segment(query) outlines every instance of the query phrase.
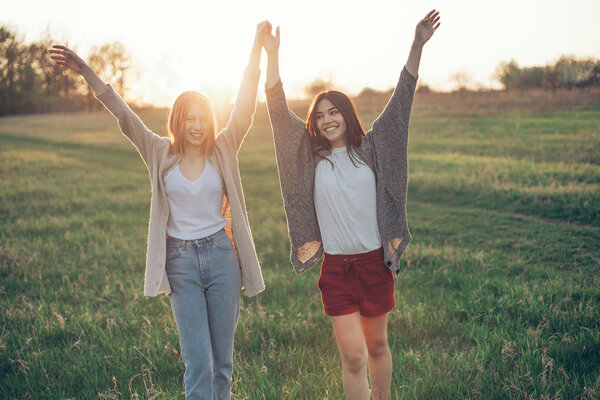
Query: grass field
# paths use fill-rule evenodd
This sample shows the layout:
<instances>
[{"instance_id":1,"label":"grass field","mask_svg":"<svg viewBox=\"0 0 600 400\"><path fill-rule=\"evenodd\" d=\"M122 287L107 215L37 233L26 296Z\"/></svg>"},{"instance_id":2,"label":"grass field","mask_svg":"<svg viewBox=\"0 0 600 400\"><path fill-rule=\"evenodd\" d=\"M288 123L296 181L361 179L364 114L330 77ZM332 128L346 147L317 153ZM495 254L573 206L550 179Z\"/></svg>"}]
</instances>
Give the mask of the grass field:
<instances>
[{"instance_id":1,"label":"grass field","mask_svg":"<svg viewBox=\"0 0 600 400\"><path fill-rule=\"evenodd\" d=\"M446 98L456 112L431 104L432 98L417 96L411 127L408 217L414 240L403 257L403 269L396 281L396 306L389 316L389 341L394 361L391 399L600 399L600 105L555 105L551 108L495 107L462 109ZM168 297L145 298L142 293L150 191L145 167L108 112L2 118L0 126L0 399L183 399L183 366ZM327 317L322 312L317 284L319 266L297 278L288 263L289 247L278 182L270 126L262 106L239 157L250 220L267 288L259 297L243 298L235 345L234 399L343 399L341 364ZM141 117L154 131L164 134L165 110L143 111ZM367 128L377 113L367 111L363 116Z\"/></svg>"}]
</instances>

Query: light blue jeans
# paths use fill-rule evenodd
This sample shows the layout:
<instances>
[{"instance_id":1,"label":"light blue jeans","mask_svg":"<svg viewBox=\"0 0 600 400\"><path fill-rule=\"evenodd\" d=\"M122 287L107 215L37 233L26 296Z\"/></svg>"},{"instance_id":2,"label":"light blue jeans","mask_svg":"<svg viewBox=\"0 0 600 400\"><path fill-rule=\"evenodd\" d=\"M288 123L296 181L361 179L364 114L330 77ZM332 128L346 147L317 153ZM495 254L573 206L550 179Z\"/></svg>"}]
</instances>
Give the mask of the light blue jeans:
<instances>
[{"instance_id":1,"label":"light blue jeans","mask_svg":"<svg viewBox=\"0 0 600 400\"><path fill-rule=\"evenodd\" d=\"M171 288L170 300L179 335L182 357L186 368L184 378L186 399L211 399L215 400L230 399L233 367L233 353L234 335L239 312L241 285L241 272L231 241L223 229L212 235L202 239L190 240L168 239L166 271Z\"/></svg>"}]
</instances>

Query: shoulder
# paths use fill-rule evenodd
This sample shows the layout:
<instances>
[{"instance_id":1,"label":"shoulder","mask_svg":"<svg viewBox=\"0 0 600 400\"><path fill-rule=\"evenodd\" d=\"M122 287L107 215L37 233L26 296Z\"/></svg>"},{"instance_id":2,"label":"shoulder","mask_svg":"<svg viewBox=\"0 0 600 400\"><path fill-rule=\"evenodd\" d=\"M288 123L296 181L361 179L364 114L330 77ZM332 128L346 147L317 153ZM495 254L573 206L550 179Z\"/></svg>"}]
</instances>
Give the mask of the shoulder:
<instances>
[{"instance_id":1,"label":"shoulder","mask_svg":"<svg viewBox=\"0 0 600 400\"><path fill-rule=\"evenodd\" d=\"M155 148L154 152L156 157L161 161L169 157L174 156L170 151L172 142L168 137L161 137L157 135L157 139L155 142Z\"/></svg>"},{"instance_id":2,"label":"shoulder","mask_svg":"<svg viewBox=\"0 0 600 400\"><path fill-rule=\"evenodd\" d=\"M157 144L160 149L161 150L165 150L169 151L171 147L172 143L171 139L167 137L159 137L159 139L157 142Z\"/></svg>"}]
</instances>

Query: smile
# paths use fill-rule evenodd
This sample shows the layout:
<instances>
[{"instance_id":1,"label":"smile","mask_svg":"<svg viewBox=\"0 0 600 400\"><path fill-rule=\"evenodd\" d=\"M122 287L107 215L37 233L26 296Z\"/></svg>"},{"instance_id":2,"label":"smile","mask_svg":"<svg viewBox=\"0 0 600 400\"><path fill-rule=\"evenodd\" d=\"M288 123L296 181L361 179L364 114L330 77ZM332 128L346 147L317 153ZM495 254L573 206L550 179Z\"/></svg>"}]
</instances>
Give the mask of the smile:
<instances>
[{"instance_id":1,"label":"smile","mask_svg":"<svg viewBox=\"0 0 600 400\"><path fill-rule=\"evenodd\" d=\"M330 132L338 128L336 127L338 126L331 126L333 127L328 127L323 130L326 132Z\"/></svg>"}]
</instances>

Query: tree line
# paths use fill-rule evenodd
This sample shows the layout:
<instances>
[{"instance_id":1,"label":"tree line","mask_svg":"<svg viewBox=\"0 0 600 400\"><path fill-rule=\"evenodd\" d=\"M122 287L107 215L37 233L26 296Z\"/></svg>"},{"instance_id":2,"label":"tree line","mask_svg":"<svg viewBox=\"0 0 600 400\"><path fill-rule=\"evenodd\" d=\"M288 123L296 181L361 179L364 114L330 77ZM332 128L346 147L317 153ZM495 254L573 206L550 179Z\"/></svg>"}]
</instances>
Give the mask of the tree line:
<instances>
[{"instance_id":1,"label":"tree line","mask_svg":"<svg viewBox=\"0 0 600 400\"><path fill-rule=\"evenodd\" d=\"M99 107L98 103L94 98L92 89L81 79L56 65L48 56L47 51L55 42L47 32L45 38L27 45L17 32L5 26L0 26L0 116L7 115L69 111L93 110ZM136 74L130 55L123 44L119 42L113 42L92 47L87 62L98 74L112 84L119 93L126 94L129 80ZM64 45L69 46L67 40Z\"/></svg>"},{"instance_id":2,"label":"tree line","mask_svg":"<svg viewBox=\"0 0 600 400\"><path fill-rule=\"evenodd\" d=\"M582 88L594 86L600 86L600 60L590 58L586 59L579 59L569 56L561 56L554 64L542 66L520 67L515 60L501 63L496 70L496 77L506 90L517 89L527 89L536 88L540 89L578 88Z\"/></svg>"},{"instance_id":3,"label":"tree line","mask_svg":"<svg viewBox=\"0 0 600 400\"><path fill-rule=\"evenodd\" d=\"M592 87L600 87L600 60L590 58L581 60L571 56L561 56L555 63L543 66L520 67L516 61L501 62L495 71L494 77L501 83L505 91L535 89L570 89ZM378 107L387 102L393 91L393 88L384 91L380 91L366 86L353 99L358 105ZM329 90L336 86L329 77L328 80L320 78L315 79L304 87L305 93L309 99L324 90ZM454 74L449 79L456 82L458 91L470 91L467 88L470 78L467 73L462 71ZM420 83L416 92L423 93L435 92L428 85Z\"/></svg>"},{"instance_id":4,"label":"tree line","mask_svg":"<svg viewBox=\"0 0 600 400\"><path fill-rule=\"evenodd\" d=\"M92 89L81 79L53 63L45 51L57 42L47 32L44 38L34 43L26 44L17 32L5 26L0 26L0 116L6 115L68 111L94 110L101 107L94 98ZM568 56L562 56L554 64L542 66L522 67L514 60L500 63L495 72L495 77L506 90L539 88L544 89L573 88L582 88L592 86L600 86L600 60L592 59L578 59ZM86 61L101 77L114 86L118 93L126 95L129 82L138 74L131 57L122 42L113 42L93 47ZM377 103L383 98L388 96L391 91L378 91L367 86L354 99L360 103ZM317 79L306 85L305 92L309 97L333 85L330 80ZM425 85L421 85L420 90L431 90ZM68 41L62 43L69 47Z\"/></svg>"}]
</instances>

